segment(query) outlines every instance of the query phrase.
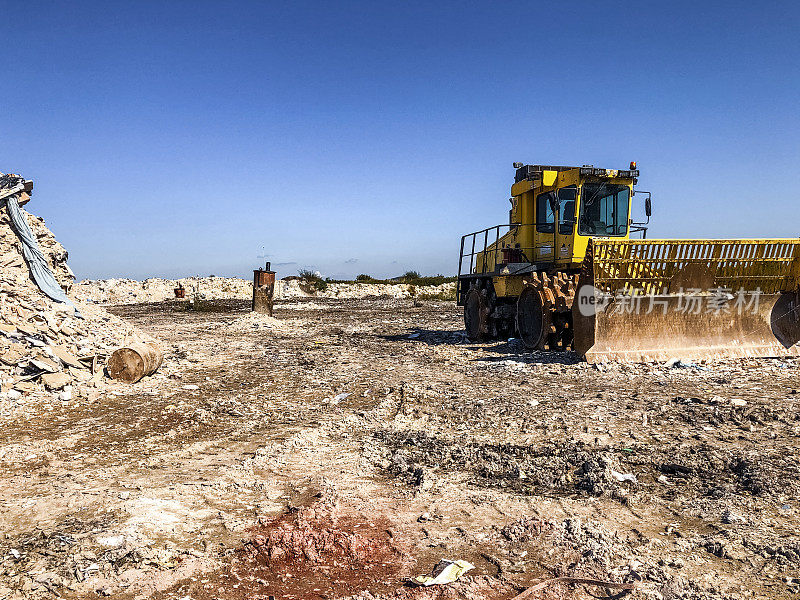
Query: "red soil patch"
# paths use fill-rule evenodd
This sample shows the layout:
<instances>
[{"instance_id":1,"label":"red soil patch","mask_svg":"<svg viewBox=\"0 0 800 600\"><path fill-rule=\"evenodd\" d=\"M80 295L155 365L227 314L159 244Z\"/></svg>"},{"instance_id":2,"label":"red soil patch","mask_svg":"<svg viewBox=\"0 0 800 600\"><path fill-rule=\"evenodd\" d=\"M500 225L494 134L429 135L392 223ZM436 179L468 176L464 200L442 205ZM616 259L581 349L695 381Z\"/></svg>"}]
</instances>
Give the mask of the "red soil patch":
<instances>
[{"instance_id":1,"label":"red soil patch","mask_svg":"<svg viewBox=\"0 0 800 600\"><path fill-rule=\"evenodd\" d=\"M398 588L408 574L409 554L396 538L387 519L380 516L345 514L331 503L323 500L261 524L251 530L251 536L232 564L229 573L219 573L203 586L192 586L192 597L258 600L324 600L357 594L363 591L382 593Z\"/></svg>"},{"instance_id":2,"label":"red soil patch","mask_svg":"<svg viewBox=\"0 0 800 600\"><path fill-rule=\"evenodd\" d=\"M264 588L264 592L277 598L313 600L357 593L363 590L380 591L391 589L401 583L407 555L396 543L388 521L382 517L371 519L366 516L345 516L317 504L264 524L255 530L247 551L252 567L267 584Z\"/></svg>"}]
</instances>

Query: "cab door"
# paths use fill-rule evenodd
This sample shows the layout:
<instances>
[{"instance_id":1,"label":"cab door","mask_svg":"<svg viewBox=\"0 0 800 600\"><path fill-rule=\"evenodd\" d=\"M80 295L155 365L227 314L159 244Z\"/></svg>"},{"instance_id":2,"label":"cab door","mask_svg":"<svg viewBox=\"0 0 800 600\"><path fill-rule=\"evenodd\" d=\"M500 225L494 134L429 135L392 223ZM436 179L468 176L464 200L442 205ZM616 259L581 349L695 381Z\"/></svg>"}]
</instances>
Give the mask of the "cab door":
<instances>
[{"instance_id":1,"label":"cab door","mask_svg":"<svg viewBox=\"0 0 800 600\"><path fill-rule=\"evenodd\" d=\"M542 192L537 195L535 199L536 222L535 227L535 246L536 250L534 262L560 266L570 263L573 255L574 236L576 219L575 215L577 200L577 186L572 185L563 188Z\"/></svg>"},{"instance_id":2,"label":"cab door","mask_svg":"<svg viewBox=\"0 0 800 600\"><path fill-rule=\"evenodd\" d=\"M533 262L539 265L552 265L556 259L554 250L556 242L555 215L554 209L556 205L557 192L553 190L539 192L535 197L535 216Z\"/></svg>"},{"instance_id":3,"label":"cab door","mask_svg":"<svg viewBox=\"0 0 800 600\"><path fill-rule=\"evenodd\" d=\"M576 223L576 213L578 192L577 185L571 185L557 190L557 215L558 225L555 238L556 244L555 250L556 254L556 264L559 266L569 265L572 261L574 250L574 243Z\"/></svg>"}]
</instances>

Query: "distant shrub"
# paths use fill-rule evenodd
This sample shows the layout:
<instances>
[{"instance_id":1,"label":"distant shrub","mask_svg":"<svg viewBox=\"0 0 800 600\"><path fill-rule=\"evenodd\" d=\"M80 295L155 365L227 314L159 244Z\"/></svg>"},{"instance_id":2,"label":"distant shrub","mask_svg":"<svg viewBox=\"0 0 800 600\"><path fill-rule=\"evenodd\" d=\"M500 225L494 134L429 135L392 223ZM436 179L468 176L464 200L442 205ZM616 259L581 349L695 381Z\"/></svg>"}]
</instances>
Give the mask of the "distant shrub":
<instances>
[{"instance_id":1,"label":"distant shrub","mask_svg":"<svg viewBox=\"0 0 800 600\"><path fill-rule=\"evenodd\" d=\"M433 276L419 277L408 282L418 286L436 286L441 285L445 283L455 282L457 278L455 277L446 277L440 274Z\"/></svg>"},{"instance_id":2,"label":"distant shrub","mask_svg":"<svg viewBox=\"0 0 800 600\"><path fill-rule=\"evenodd\" d=\"M403 275L390 279L379 279L366 274L361 274L356 277L354 281L360 283L389 284L396 284L403 283L417 287L436 286L457 281L457 277L448 277L440 274L432 276L420 276L418 272L414 271L410 271Z\"/></svg>"},{"instance_id":3,"label":"distant shrub","mask_svg":"<svg viewBox=\"0 0 800 600\"><path fill-rule=\"evenodd\" d=\"M301 269L299 272L299 288L305 293L312 295L326 290L328 286L328 282L323 279L320 273L305 269Z\"/></svg>"},{"instance_id":4,"label":"distant shrub","mask_svg":"<svg viewBox=\"0 0 800 600\"><path fill-rule=\"evenodd\" d=\"M452 289L435 293L431 292L423 292L418 295L418 300L435 300L452 301L456 300L456 291L454 286Z\"/></svg>"}]
</instances>

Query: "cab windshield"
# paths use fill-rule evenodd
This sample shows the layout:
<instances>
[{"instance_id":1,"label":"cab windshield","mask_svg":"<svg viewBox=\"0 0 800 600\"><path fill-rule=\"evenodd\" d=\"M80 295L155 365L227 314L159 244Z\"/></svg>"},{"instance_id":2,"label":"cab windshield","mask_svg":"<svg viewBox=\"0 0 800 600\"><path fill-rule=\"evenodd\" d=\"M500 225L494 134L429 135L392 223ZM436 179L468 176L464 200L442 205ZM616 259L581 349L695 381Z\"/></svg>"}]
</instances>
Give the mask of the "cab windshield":
<instances>
[{"instance_id":1,"label":"cab windshield","mask_svg":"<svg viewBox=\"0 0 800 600\"><path fill-rule=\"evenodd\" d=\"M578 232L582 235L593 236L623 236L627 234L630 196L630 188L625 185L600 183L587 183L582 186Z\"/></svg>"}]
</instances>

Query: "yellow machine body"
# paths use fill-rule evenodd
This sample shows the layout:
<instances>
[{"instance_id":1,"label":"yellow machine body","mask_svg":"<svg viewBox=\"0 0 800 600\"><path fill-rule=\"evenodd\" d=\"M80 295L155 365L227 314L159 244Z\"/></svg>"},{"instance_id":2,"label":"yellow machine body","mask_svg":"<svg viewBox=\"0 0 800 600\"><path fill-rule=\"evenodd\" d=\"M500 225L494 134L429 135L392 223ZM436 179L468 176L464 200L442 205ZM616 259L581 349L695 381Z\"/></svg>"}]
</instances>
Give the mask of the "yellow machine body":
<instances>
[{"instance_id":1,"label":"yellow machine body","mask_svg":"<svg viewBox=\"0 0 800 600\"><path fill-rule=\"evenodd\" d=\"M798 354L800 335L800 239L664 240L631 239L632 232L646 234L646 223L634 223L630 216L638 170L608 170L591 167L517 166L517 178L511 190L510 223L463 236L460 260L458 302L465 306L465 324L472 339L517 333L529 347L543 350L572 349L590 361L621 360L625 361L664 360L671 358L712 358Z\"/></svg>"},{"instance_id":2,"label":"yellow machine body","mask_svg":"<svg viewBox=\"0 0 800 600\"><path fill-rule=\"evenodd\" d=\"M620 177L619 171L603 170L603 175L580 175L581 168L554 167L541 169L541 177L516 182L511 189L511 204L509 230L476 255L475 272L490 272L496 264L503 264L502 249L520 250L526 262L556 269L577 270L584 258L588 242L595 235L578 227L578 219L582 206L584 185L601 184L624 186L628 191L628 199L633 193L634 176ZM614 235L622 239L630 239L630 201L627 200L624 214L614 215L625 231ZM561 207L570 211L557 210L558 227L555 222L556 215L549 208L549 194L555 195ZM547 221L547 215L552 215L553 222Z\"/></svg>"}]
</instances>

